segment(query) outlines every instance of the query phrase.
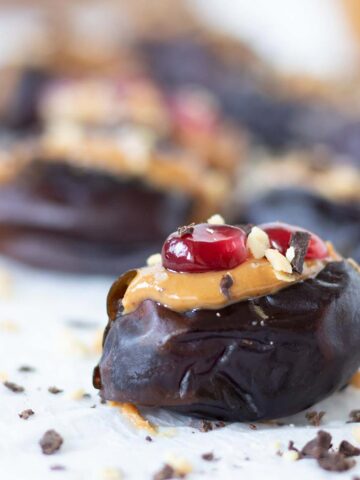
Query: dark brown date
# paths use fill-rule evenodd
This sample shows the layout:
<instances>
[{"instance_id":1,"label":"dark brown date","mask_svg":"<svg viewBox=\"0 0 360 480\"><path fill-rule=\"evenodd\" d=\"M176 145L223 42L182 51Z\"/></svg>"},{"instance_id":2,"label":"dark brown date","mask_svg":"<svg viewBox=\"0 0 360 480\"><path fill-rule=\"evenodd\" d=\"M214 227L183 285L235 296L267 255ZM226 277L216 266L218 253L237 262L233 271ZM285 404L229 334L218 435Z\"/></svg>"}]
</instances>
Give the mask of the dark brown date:
<instances>
[{"instance_id":1,"label":"dark brown date","mask_svg":"<svg viewBox=\"0 0 360 480\"><path fill-rule=\"evenodd\" d=\"M115 283L109 294L108 310L110 319L104 338L104 350L99 366L95 369L94 385L101 390L101 398L122 402L132 402L140 406L165 407L194 416L232 421L252 421L284 417L303 410L345 386L360 364L360 275L347 261L329 263L316 277L290 286L274 294L239 302L218 310L197 310L178 313L150 300L144 301L134 312L124 315L121 311L121 299L133 274L129 273Z\"/></svg>"}]
</instances>

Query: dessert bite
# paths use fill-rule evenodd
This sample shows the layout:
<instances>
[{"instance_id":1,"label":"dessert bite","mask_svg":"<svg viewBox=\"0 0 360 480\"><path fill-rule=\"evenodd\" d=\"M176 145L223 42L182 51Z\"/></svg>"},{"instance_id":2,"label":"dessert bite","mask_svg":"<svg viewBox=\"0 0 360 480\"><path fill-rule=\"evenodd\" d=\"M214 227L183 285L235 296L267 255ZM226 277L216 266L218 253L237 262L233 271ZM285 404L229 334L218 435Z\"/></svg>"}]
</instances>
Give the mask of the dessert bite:
<instances>
[{"instance_id":1,"label":"dessert bite","mask_svg":"<svg viewBox=\"0 0 360 480\"><path fill-rule=\"evenodd\" d=\"M338 255L332 246L313 233L296 226L277 222L253 226L227 226L217 214L206 223L189 225L178 229L165 240L161 253L149 258L148 266L126 272L111 287L107 302L109 321L104 334L102 358L94 371L94 385L104 400L129 403L150 407L162 407L193 416L231 421L254 421L284 417L303 410L345 386L360 364L360 319L359 306L360 271L357 264Z\"/></svg>"}]
</instances>

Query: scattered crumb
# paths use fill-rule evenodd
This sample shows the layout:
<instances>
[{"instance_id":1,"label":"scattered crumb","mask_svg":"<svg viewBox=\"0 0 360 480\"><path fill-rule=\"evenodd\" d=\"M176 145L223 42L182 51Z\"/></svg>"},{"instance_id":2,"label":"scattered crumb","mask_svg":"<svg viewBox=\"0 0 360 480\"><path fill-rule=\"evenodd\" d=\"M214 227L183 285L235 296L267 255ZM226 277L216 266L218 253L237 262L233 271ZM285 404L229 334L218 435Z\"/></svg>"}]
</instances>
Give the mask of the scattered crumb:
<instances>
[{"instance_id":1,"label":"scattered crumb","mask_svg":"<svg viewBox=\"0 0 360 480\"><path fill-rule=\"evenodd\" d=\"M0 269L0 298L7 299L8 299L12 296L13 292L13 281L10 275L6 270L2 269Z\"/></svg>"},{"instance_id":2,"label":"scattered crumb","mask_svg":"<svg viewBox=\"0 0 360 480\"><path fill-rule=\"evenodd\" d=\"M326 412L322 411L316 412L318 411L308 411L310 412L306 412L305 416L308 421L310 425L318 427L319 426L320 426L322 419L324 416Z\"/></svg>"},{"instance_id":3,"label":"scattered crumb","mask_svg":"<svg viewBox=\"0 0 360 480\"><path fill-rule=\"evenodd\" d=\"M213 453L211 452L207 452L209 453L205 453L201 455L201 457L203 460L211 462L211 461L215 461L215 457Z\"/></svg>"},{"instance_id":4,"label":"scattered crumb","mask_svg":"<svg viewBox=\"0 0 360 480\"><path fill-rule=\"evenodd\" d=\"M9 381L5 381L4 383L3 381L3 385L10 390L15 393L21 393L25 391L24 387L18 385L14 383Z\"/></svg>"},{"instance_id":5,"label":"scattered crumb","mask_svg":"<svg viewBox=\"0 0 360 480\"><path fill-rule=\"evenodd\" d=\"M153 441L152 437L148 436L146 436L145 439L147 442L153 442Z\"/></svg>"},{"instance_id":6,"label":"scattered crumb","mask_svg":"<svg viewBox=\"0 0 360 480\"><path fill-rule=\"evenodd\" d=\"M31 409L25 409L27 410L23 410L19 415L20 418L26 420L31 416L35 414L35 412Z\"/></svg>"},{"instance_id":7,"label":"scattered crumb","mask_svg":"<svg viewBox=\"0 0 360 480\"><path fill-rule=\"evenodd\" d=\"M298 452L295 450L288 450L284 452L283 451L282 458L283 458L288 461L295 461L299 460L300 456L299 452Z\"/></svg>"},{"instance_id":8,"label":"scattered crumb","mask_svg":"<svg viewBox=\"0 0 360 480\"><path fill-rule=\"evenodd\" d=\"M16 333L19 331L19 327L17 323L12 320L4 320L0 321L0 329L5 332L10 333Z\"/></svg>"},{"instance_id":9,"label":"scattered crumb","mask_svg":"<svg viewBox=\"0 0 360 480\"><path fill-rule=\"evenodd\" d=\"M81 400L87 397L85 396L88 395L84 389L80 388L74 391L69 395L69 399L74 400Z\"/></svg>"},{"instance_id":10,"label":"scattered crumb","mask_svg":"<svg viewBox=\"0 0 360 480\"><path fill-rule=\"evenodd\" d=\"M0 382L5 383L8 379L8 374L5 372L0 372Z\"/></svg>"},{"instance_id":11,"label":"scattered crumb","mask_svg":"<svg viewBox=\"0 0 360 480\"><path fill-rule=\"evenodd\" d=\"M249 425L248 423L248 427L252 430L257 430L257 426L254 424L250 423Z\"/></svg>"},{"instance_id":12,"label":"scattered crumb","mask_svg":"<svg viewBox=\"0 0 360 480\"><path fill-rule=\"evenodd\" d=\"M167 460L167 464L171 466L179 477L180 478L182 478L193 471L193 468L191 464L185 459L181 457L177 457L179 456L172 454L168 456Z\"/></svg>"},{"instance_id":13,"label":"scattered crumb","mask_svg":"<svg viewBox=\"0 0 360 480\"><path fill-rule=\"evenodd\" d=\"M360 442L360 427L355 427L352 432L354 438L359 444Z\"/></svg>"},{"instance_id":14,"label":"scattered crumb","mask_svg":"<svg viewBox=\"0 0 360 480\"><path fill-rule=\"evenodd\" d=\"M62 471L66 470L66 467L64 465L56 464L58 465L54 465L50 466L50 470L53 471Z\"/></svg>"},{"instance_id":15,"label":"scattered crumb","mask_svg":"<svg viewBox=\"0 0 360 480\"><path fill-rule=\"evenodd\" d=\"M43 436L40 440L39 443L42 450L43 454L48 455L50 455L58 451L63 443L63 439L60 434L59 434L54 430L48 430Z\"/></svg>"},{"instance_id":16,"label":"scattered crumb","mask_svg":"<svg viewBox=\"0 0 360 480\"><path fill-rule=\"evenodd\" d=\"M318 459L318 463L321 468L328 471L337 472L341 472L349 470L355 466L355 461L351 459L346 458L345 456L340 453L330 453L322 458Z\"/></svg>"},{"instance_id":17,"label":"scattered crumb","mask_svg":"<svg viewBox=\"0 0 360 480\"><path fill-rule=\"evenodd\" d=\"M143 417L136 406L130 403L109 402L109 405L120 408L123 415L127 417L130 422L137 428L147 430L151 434L156 435L157 433L156 429L148 420Z\"/></svg>"},{"instance_id":18,"label":"scattered crumb","mask_svg":"<svg viewBox=\"0 0 360 480\"><path fill-rule=\"evenodd\" d=\"M28 365L23 365L18 368L19 373L20 372L25 373L32 373L36 371L37 370L33 367Z\"/></svg>"},{"instance_id":19,"label":"scattered crumb","mask_svg":"<svg viewBox=\"0 0 360 480\"><path fill-rule=\"evenodd\" d=\"M52 386L48 388L48 392L55 395L59 394L63 392L63 390L56 387L56 386Z\"/></svg>"},{"instance_id":20,"label":"scattered crumb","mask_svg":"<svg viewBox=\"0 0 360 480\"><path fill-rule=\"evenodd\" d=\"M100 471L99 472L98 479L101 480L121 480L123 479L123 475L121 471L119 469L115 468L107 467L109 468L105 468Z\"/></svg>"},{"instance_id":21,"label":"scattered crumb","mask_svg":"<svg viewBox=\"0 0 360 480\"><path fill-rule=\"evenodd\" d=\"M177 475L175 471L170 465L166 464L155 474L154 473L153 480L165 480L179 478L185 478L182 476Z\"/></svg>"}]
</instances>

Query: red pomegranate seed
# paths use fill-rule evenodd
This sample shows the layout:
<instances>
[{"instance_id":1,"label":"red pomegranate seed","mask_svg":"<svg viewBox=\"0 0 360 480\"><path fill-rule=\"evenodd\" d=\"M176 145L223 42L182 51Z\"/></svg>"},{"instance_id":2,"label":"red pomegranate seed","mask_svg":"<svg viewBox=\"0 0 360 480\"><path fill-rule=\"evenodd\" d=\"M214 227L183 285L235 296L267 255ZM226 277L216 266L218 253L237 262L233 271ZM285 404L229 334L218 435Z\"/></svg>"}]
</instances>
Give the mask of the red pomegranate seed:
<instances>
[{"instance_id":1,"label":"red pomegranate seed","mask_svg":"<svg viewBox=\"0 0 360 480\"><path fill-rule=\"evenodd\" d=\"M236 227L224 225L198 224L183 233L181 231L171 234L164 243L162 250L162 258L163 266L168 269L179 272L192 272L197 273L202 272L224 270L234 268L246 260L247 256L246 241L246 235L244 231Z\"/></svg>"},{"instance_id":2,"label":"red pomegranate seed","mask_svg":"<svg viewBox=\"0 0 360 480\"><path fill-rule=\"evenodd\" d=\"M307 231L299 227L287 224L285 223L275 222L273 223L268 223L258 226L267 233L273 248L278 249L284 256L290 244L291 234L296 231ZM328 254L328 250L326 245L323 240L312 232L307 232L311 234L309 246L305 258L308 259L320 259L325 258Z\"/></svg>"}]
</instances>

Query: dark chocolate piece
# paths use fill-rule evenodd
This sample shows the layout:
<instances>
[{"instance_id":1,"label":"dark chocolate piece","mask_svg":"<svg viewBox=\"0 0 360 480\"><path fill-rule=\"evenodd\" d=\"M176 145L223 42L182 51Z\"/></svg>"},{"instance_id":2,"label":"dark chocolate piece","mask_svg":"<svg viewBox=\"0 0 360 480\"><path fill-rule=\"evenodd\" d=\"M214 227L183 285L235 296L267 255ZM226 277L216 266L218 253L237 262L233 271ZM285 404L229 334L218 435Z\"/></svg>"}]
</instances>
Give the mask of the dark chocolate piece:
<instances>
[{"instance_id":1,"label":"dark chocolate piece","mask_svg":"<svg viewBox=\"0 0 360 480\"><path fill-rule=\"evenodd\" d=\"M161 470L156 473L153 477L153 480L166 480L179 478L183 478L183 476L177 474L173 467L167 464L166 463Z\"/></svg>"},{"instance_id":2,"label":"dark chocolate piece","mask_svg":"<svg viewBox=\"0 0 360 480\"><path fill-rule=\"evenodd\" d=\"M31 416L34 415L35 412L31 409L27 409L23 411L19 414L19 416L20 418L26 420Z\"/></svg>"},{"instance_id":3,"label":"dark chocolate piece","mask_svg":"<svg viewBox=\"0 0 360 480\"><path fill-rule=\"evenodd\" d=\"M297 231L292 233L290 241L290 247L294 247L294 257L290 262L292 266L294 271L301 274L303 271L303 267L305 259L306 254L309 246L311 236L309 232Z\"/></svg>"},{"instance_id":4,"label":"dark chocolate piece","mask_svg":"<svg viewBox=\"0 0 360 480\"><path fill-rule=\"evenodd\" d=\"M125 315L117 311L118 300L123 297L131 272L114 284L108 296L109 323L106 331L103 354L95 374L95 386L100 387L103 399L154 407L161 406L201 418L251 422L282 417L302 411L345 386L360 364L360 299L358 293L360 286L360 276L346 261L330 262L316 277L297 283L275 293L234 303L221 309L221 322L212 310L201 309L179 313L150 300L143 301L136 310ZM267 315L266 325L260 325L259 310Z\"/></svg>"},{"instance_id":5,"label":"dark chocolate piece","mask_svg":"<svg viewBox=\"0 0 360 480\"><path fill-rule=\"evenodd\" d=\"M302 449L300 453L302 457L308 457L318 459L325 457L327 455L332 444L332 436L327 432L321 430L317 433L317 437L307 443Z\"/></svg>"},{"instance_id":6,"label":"dark chocolate piece","mask_svg":"<svg viewBox=\"0 0 360 480\"><path fill-rule=\"evenodd\" d=\"M63 443L63 439L60 434L59 434L54 430L48 430L43 436L39 442L41 448L43 453L47 455L50 455L54 453L58 450L59 450L61 446Z\"/></svg>"},{"instance_id":7,"label":"dark chocolate piece","mask_svg":"<svg viewBox=\"0 0 360 480\"><path fill-rule=\"evenodd\" d=\"M12 382L7 381L3 382L4 386L10 390L15 393L21 393L25 391L24 387L20 386L13 382Z\"/></svg>"},{"instance_id":8,"label":"dark chocolate piece","mask_svg":"<svg viewBox=\"0 0 360 480\"><path fill-rule=\"evenodd\" d=\"M346 458L345 456L340 453L330 453L323 457L318 459L318 463L321 468L328 471L337 472L341 472L349 470L355 466L355 460Z\"/></svg>"},{"instance_id":9,"label":"dark chocolate piece","mask_svg":"<svg viewBox=\"0 0 360 480\"><path fill-rule=\"evenodd\" d=\"M231 297L231 293L230 290L233 285L233 279L230 273L226 273L222 278L220 284L220 289L223 295L228 299L232 298Z\"/></svg>"},{"instance_id":10,"label":"dark chocolate piece","mask_svg":"<svg viewBox=\"0 0 360 480\"><path fill-rule=\"evenodd\" d=\"M340 443L339 448L339 453L343 454L346 457L359 456L360 454L360 448L357 447L353 445L349 442L345 440L344 440Z\"/></svg>"},{"instance_id":11,"label":"dark chocolate piece","mask_svg":"<svg viewBox=\"0 0 360 480\"><path fill-rule=\"evenodd\" d=\"M201 455L202 459L206 461L209 461L210 462L215 460L214 454L211 452L207 452L209 453L205 453Z\"/></svg>"},{"instance_id":12,"label":"dark chocolate piece","mask_svg":"<svg viewBox=\"0 0 360 480\"><path fill-rule=\"evenodd\" d=\"M319 412L315 411L310 411L306 413L305 416L308 421L310 425L318 427L319 426L320 426L322 419L324 416L326 412L322 411Z\"/></svg>"}]
</instances>

